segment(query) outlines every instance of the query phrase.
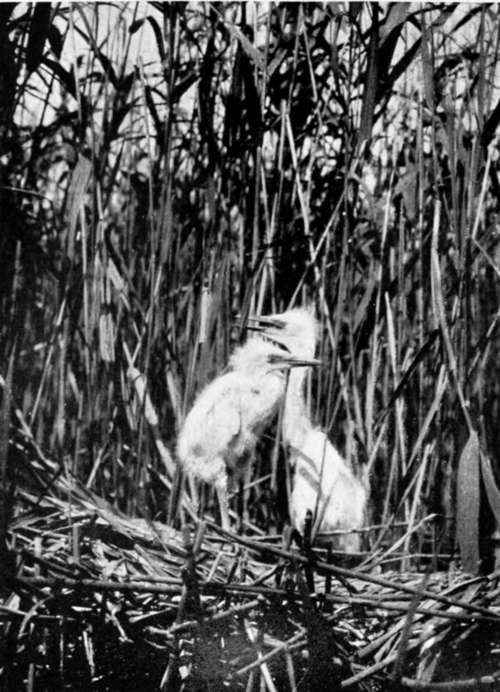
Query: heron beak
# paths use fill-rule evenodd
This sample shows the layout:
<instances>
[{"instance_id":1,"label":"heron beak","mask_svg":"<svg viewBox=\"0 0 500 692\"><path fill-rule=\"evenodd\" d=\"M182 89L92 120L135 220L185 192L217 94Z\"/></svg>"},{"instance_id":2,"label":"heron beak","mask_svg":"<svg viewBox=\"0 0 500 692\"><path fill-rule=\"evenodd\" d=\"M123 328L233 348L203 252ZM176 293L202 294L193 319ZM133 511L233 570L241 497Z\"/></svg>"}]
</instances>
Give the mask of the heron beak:
<instances>
[{"instance_id":1,"label":"heron beak","mask_svg":"<svg viewBox=\"0 0 500 692\"><path fill-rule=\"evenodd\" d=\"M320 366L323 364L321 360L315 359L303 359L292 356L289 356L277 354L270 354L269 359L270 363L283 366L291 368L296 367L301 367Z\"/></svg>"},{"instance_id":2,"label":"heron beak","mask_svg":"<svg viewBox=\"0 0 500 692\"><path fill-rule=\"evenodd\" d=\"M253 316L249 316L248 320L252 322L256 322L258 325L247 325L247 329L253 329L258 331L262 331L266 328L273 327L280 330L285 327L285 323L283 320L276 317L272 315L264 316L259 316L255 315Z\"/></svg>"},{"instance_id":3,"label":"heron beak","mask_svg":"<svg viewBox=\"0 0 500 692\"><path fill-rule=\"evenodd\" d=\"M272 315L266 316L251 316L247 319L253 323L246 325L246 329L260 333L265 339L272 343L289 352L290 352L288 345L282 341L282 332L286 325L283 320Z\"/></svg>"},{"instance_id":4,"label":"heron beak","mask_svg":"<svg viewBox=\"0 0 500 692\"><path fill-rule=\"evenodd\" d=\"M290 352L288 346L280 340L280 333L279 329L283 329L283 326L279 327L277 331L275 326L274 330L268 326L264 326L259 324L247 324L245 329L255 332L260 333L263 338L270 343L284 350L288 353ZM261 319L251 317L253 318L248 319Z\"/></svg>"}]
</instances>

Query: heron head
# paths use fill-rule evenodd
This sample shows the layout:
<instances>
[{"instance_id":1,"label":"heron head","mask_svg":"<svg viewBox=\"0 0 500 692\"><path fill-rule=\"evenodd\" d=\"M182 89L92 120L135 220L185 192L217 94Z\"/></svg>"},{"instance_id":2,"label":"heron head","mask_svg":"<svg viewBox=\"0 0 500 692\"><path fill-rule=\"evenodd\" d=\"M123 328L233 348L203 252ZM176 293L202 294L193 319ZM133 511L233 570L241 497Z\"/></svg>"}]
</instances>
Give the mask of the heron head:
<instances>
[{"instance_id":1,"label":"heron head","mask_svg":"<svg viewBox=\"0 0 500 692\"><path fill-rule=\"evenodd\" d=\"M250 318L251 323L249 328L260 332L262 336L279 345L296 358L305 359L312 359L315 353L318 334L318 326L312 307L307 308L295 308L281 313L264 316L255 316Z\"/></svg>"},{"instance_id":2,"label":"heron head","mask_svg":"<svg viewBox=\"0 0 500 692\"><path fill-rule=\"evenodd\" d=\"M232 370L253 374L257 372L269 372L275 370L281 371L295 367L302 367L318 365L321 362L313 358L304 358L290 353L282 348L260 338L251 338L242 346L235 350L230 360L229 365Z\"/></svg>"}]
</instances>

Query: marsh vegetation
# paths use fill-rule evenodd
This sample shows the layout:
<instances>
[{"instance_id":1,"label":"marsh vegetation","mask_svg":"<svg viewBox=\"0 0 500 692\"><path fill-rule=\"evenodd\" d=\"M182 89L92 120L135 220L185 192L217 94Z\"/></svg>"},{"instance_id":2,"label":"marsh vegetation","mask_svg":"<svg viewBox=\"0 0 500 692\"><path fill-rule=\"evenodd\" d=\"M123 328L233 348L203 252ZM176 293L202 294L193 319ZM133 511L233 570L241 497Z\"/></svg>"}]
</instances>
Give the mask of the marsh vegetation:
<instances>
[{"instance_id":1,"label":"marsh vegetation","mask_svg":"<svg viewBox=\"0 0 500 692\"><path fill-rule=\"evenodd\" d=\"M73 554L75 571L80 563L78 527L116 512L114 530L139 540L125 520L159 522L173 532L192 522L190 485L179 486L174 453L178 431L198 391L226 366L231 352L242 339L248 314L275 313L294 305L314 304L321 326L318 355L325 365L310 375L307 390L309 413L351 464L370 464L370 516L360 557L365 573L444 571L459 564L474 573L493 569L495 516L500 517L500 496L495 483L500 445L499 269L500 261L498 126L500 119L498 5L485 3L75 3L5 3L0 6L0 251L1 499L0 554L5 608L27 613L43 586L34 584L11 602L24 569L49 570L43 555ZM234 565L208 550L211 562L203 577L210 581L220 568L229 584L245 549L252 551L253 578L258 580L256 563L288 571L287 504L277 497L284 466L271 429L261 443L248 498L246 534L253 547L240 543ZM4 622L10 652L28 640L17 667L3 666L3 673L38 689L35 659L49 654L42 625L13 618ZM315 618L317 602L308 597L317 575L329 579L325 566L296 583L306 625L299 642L340 642L342 635ZM346 680L352 652L339 648L322 673L321 654L304 678L311 690L323 674ZM255 656L263 656L262 612L257 625L242 628ZM411 635L400 626L394 683L399 684ZM294 636L292 611L268 637L266 647ZM294 641L279 664L285 685L294 688ZM239 678L243 684L272 686L272 675L257 666ZM110 565L127 559L113 541L100 557ZM188 537L178 541L179 556L194 565ZM218 520L213 493L207 493L206 521ZM218 672L221 686L228 670L247 665L236 656ZM104 579L96 555L86 568L93 579ZM254 552L266 538L285 553ZM183 683L173 665L163 683L181 687ZM89 661L88 628L79 648L85 668ZM402 609L418 621L416 601ZM40 607L41 618L61 615ZM176 600L165 617L175 620ZM200 573L183 586L190 592Z\"/></svg>"}]
</instances>

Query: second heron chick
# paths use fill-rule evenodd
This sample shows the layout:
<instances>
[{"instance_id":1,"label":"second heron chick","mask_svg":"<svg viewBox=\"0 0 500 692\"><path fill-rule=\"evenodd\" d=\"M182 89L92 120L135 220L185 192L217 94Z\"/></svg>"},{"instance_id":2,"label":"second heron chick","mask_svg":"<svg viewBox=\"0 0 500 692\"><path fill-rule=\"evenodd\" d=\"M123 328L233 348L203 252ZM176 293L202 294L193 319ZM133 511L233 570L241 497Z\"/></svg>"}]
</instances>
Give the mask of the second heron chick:
<instances>
[{"instance_id":1,"label":"second heron chick","mask_svg":"<svg viewBox=\"0 0 500 692\"><path fill-rule=\"evenodd\" d=\"M361 537L359 531L365 523L368 494L368 482L366 478L356 476L348 464L329 440L325 432L317 428L312 428L301 441L300 448L291 447L290 458L296 467L290 506L291 524L303 535L307 511L311 510L313 518L312 535L319 542L326 542L334 544L336 548L347 553L358 553L361 547Z\"/></svg>"},{"instance_id":2,"label":"second heron chick","mask_svg":"<svg viewBox=\"0 0 500 692\"><path fill-rule=\"evenodd\" d=\"M304 532L306 514L309 509L313 515L313 536L320 540L328 540L328 533L341 532L332 538L340 550L350 553L358 552L361 544L359 530L364 525L368 498L368 478L356 474L330 441L326 433L313 425L308 415L304 392L304 381L307 369L290 373L282 419L282 438L288 449L288 463L294 471L293 487L290 499L290 516L292 524L300 533ZM311 308L297 308L278 314L255 318L257 329L263 336L281 344L291 355L307 358L314 357L318 335L318 326Z\"/></svg>"},{"instance_id":3,"label":"second heron chick","mask_svg":"<svg viewBox=\"0 0 500 692\"><path fill-rule=\"evenodd\" d=\"M260 433L277 413L285 394L286 378L284 374L287 369L317 363L311 359L305 360L287 353L281 348L258 338L249 340L235 351L229 362L230 370L214 380L201 392L187 416L179 436L177 448L178 459L186 472L196 478L215 486L221 512L221 520L224 528L229 528L229 512L227 490L227 469L239 478L251 462Z\"/></svg>"},{"instance_id":4,"label":"second heron chick","mask_svg":"<svg viewBox=\"0 0 500 692\"><path fill-rule=\"evenodd\" d=\"M278 314L251 317L250 329L257 331L264 337L278 344L289 354L297 358L308 360L314 358L317 343L319 328L312 307L294 308ZM282 433L284 444L300 447L306 436L312 428L312 424L309 419L304 392L304 385L308 370L307 368L302 368L291 371L289 376L282 420Z\"/></svg>"}]
</instances>

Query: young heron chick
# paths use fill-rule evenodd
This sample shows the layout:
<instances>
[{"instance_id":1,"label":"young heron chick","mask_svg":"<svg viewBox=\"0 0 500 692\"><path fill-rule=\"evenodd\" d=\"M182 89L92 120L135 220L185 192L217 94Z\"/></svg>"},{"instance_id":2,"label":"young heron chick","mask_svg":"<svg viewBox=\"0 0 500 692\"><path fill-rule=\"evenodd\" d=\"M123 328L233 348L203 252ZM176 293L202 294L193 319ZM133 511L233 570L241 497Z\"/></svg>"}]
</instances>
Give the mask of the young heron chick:
<instances>
[{"instance_id":1,"label":"young heron chick","mask_svg":"<svg viewBox=\"0 0 500 692\"><path fill-rule=\"evenodd\" d=\"M308 508L313 512L313 535L323 542L332 538L324 535L336 531L346 532L337 536L334 542L339 549L351 554L360 551L360 535L356 531L364 525L368 493L366 480L357 477L330 441L325 433L319 429L313 427L302 440L300 448L291 447L291 460L295 465L295 473L290 505L291 523L299 532L303 534L306 515Z\"/></svg>"},{"instance_id":2,"label":"young heron chick","mask_svg":"<svg viewBox=\"0 0 500 692\"><path fill-rule=\"evenodd\" d=\"M359 535L354 531L361 528L364 522L369 488L365 479L359 479L329 440L325 432L313 426L307 412L303 389L306 369L290 373L283 413L282 426L283 441L289 448L289 462L295 472L290 503L291 524L302 534L307 510L312 510L314 519L313 534L324 534L338 530L349 531L337 540L339 547L347 552L358 552L360 545ZM312 358L315 352L318 333L318 326L311 309L296 308L279 314L255 318L263 335L282 345L292 355L303 358Z\"/></svg>"},{"instance_id":3,"label":"young heron chick","mask_svg":"<svg viewBox=\"0 0 500 692\"><path fill-rule=\"evenodd\" d=\"M177 450L178 459L186 472L192 476L215 486L220 508L223 528L229 528L229 512L227 492L227 469L231 470L236 477L241 477L251 462L259 434L277 412L285 394L286 378L284 373L287 369L317 363L311 360L306 361L285 352L278 347L261 339L249 340L235 351L229 362L230 371L216 378L201 392L187 416L179 436Z\"/></svg>"},{"instance_id":4,"label":"young heron chick","mask_svg":"<svg viewBox=\"0 0 500 692\"><path fill-rule=\"evenodd\" d=\"M314 358L319 329L312 308L294 308L282 313L271 315L250 318L252 322L257 324L250 325L250 329L260 332L262 336L279 345L291 355L295 357L308 360ZM282 419L282 433L284 444L300 447L307 434L311 429L312 425L308 417L305 399L303 392L305 379L307 375L307 368L290 371Z\"/></svg>"}]
</instances>

